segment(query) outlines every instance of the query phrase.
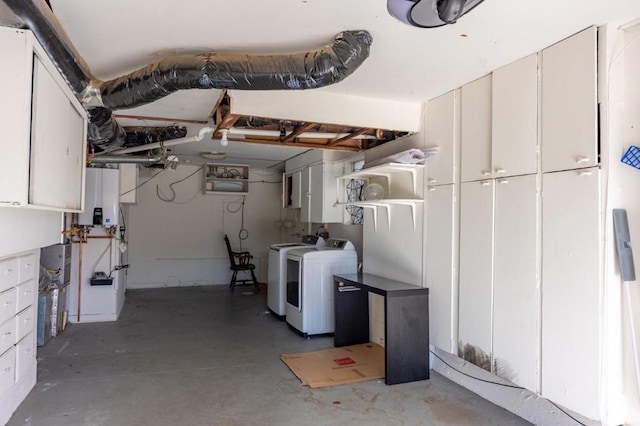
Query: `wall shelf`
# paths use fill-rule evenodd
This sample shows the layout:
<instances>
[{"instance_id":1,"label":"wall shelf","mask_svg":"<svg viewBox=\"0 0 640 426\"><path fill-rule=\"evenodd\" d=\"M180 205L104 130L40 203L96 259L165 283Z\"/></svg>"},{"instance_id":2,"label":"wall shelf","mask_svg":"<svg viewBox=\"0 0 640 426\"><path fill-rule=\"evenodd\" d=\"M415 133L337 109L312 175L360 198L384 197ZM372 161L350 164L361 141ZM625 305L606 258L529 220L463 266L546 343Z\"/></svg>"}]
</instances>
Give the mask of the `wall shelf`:
<instances>
[{"instance_id":1,"label":"wall shelf","mask_svg":"<svg viewBox=\"0 0 640 426\"><path fill-rule=\"evenodd\" d=\"M226 164L207 163L203 165L203 194L227 194L246 195L249 191L249 165Z\"/></svg>"},{"instance_id":2,"label":"wall shelf","mask_svg":"<svg viewBox=\"0 0 640 426\"><path fill-rule=\"evenodd\" d=\"M349 205L372 209L374 221L374 231L377 231L377 209L382 208L386 209L388 227L391 223L391 205L402 205L411 207L413 227L416 228L416 205L425 203L419 191L420 187L419 184L422 180L422 173L425 165L417 164L387 163L347 174L337 178L338 194L343 193L344 181L353 179L364 180L371 184L371 179L381 177L386 178L386 183L385 188L386 198L377 200L349 201L342 201L338 199L335 204L337 206L345 206ZM406 197L407 191L406 188L399 188L392 184L391 180L391 176L405 173L409 174L411 179L410 197ZM403 194L405 197L401 198L394 198L395 194Z\"/></svg>"}]
</instances>

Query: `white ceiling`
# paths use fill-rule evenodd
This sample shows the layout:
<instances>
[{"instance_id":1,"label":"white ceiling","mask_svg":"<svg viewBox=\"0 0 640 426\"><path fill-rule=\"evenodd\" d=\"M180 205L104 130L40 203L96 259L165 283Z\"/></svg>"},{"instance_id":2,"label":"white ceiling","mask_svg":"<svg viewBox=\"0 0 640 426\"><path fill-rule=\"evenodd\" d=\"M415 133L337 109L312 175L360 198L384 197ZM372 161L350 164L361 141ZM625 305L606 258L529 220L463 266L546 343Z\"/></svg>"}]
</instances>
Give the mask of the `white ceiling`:
<instances>
[{"instance_id":1,"label":"white ceiling","mask_svg":"<svg viewBox=\"0 0 640 426\"><path fill-rule=\"evenodd\" d=\"M424 29L408 26L391 17L386 10L386 0L225 0L183 0L179 2L167 0L50 0L53 10L96 78L109 79L126 73L169 54L208 51L227 51L266 54L314 50L329 43L339 31L365 29L374 36L370 56L359 69L340 83L319 90L347 95L420 103L477 78L497 68L552 44L590 25L602 25L610 22L625 23L640 17L640 0L486 0L456 24L435 29ZM216 90L188 90L136 109L116 113L202 120L208 116L220 91ZM267 159L273 164L302 150L231 143L228 148L231 156ZM200 151L220 150L220 146L208 139L199 146L176 148L176 152L196 154ZM122 125L142 124L121 120ZM199 126L192 126L190 132L195 132Z\"/></svg>"}]
</instances>

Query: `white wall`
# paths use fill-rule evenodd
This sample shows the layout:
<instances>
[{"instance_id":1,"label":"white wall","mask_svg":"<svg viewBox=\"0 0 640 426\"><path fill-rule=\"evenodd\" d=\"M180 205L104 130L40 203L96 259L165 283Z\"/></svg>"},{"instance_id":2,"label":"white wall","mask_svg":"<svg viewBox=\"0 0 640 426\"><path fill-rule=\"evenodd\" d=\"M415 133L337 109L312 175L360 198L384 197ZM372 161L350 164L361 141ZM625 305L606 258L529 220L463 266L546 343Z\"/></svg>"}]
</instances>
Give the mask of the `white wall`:
<instances>
[{"instance_id":1,"label":"white wall","mask_svg":"<svg viewBox=\"0 0 640 426\"><path fill-rule=\"evenodd\" d=\"M640 25L619 32L614 25L610 25L606 34L607 50L603 58L609 73L609 81L601 81L601 97L605 127L602 134L608 149L603 150L603 169L607 172L604 176L603 187L605 197L605 282L603 369L603 420L608 424L640 424L640 400L631 339L630 319L624 299L625 295L618 267L613 234L612 209L618 208L627 209L636 274L640 274L640 179L640 171L621 163L620 159L630 145L640 145L640 68ZM640 326L640 294L637 281L629 284L633 292L632 305L636 313L635 324Z\"/></svg>"},{"instance_id":2,"label":"white wall","mask_svg":"<svg viewBox=\"0 0 640 426\"><path fill-rule=\"evenodd\" d=\"M140 288L185 286L215 284L228 284L230 280L229 262L223 238L224 234L228 234L233 250L241 249L238 234L241 228L241 211L242 195L202 195L202 173L198 171L199 167L181 164L175 171L164 171L151 181L138 189L137 204L129 207L129 269L127 279L127 288ZM266 282L268 246L280 240L280 230L275 223L280 220L281 208L281 174L262 170L251 170L249 194L245 197L244 226L249 232L248 238L242 242L242 249L250 251L254 257L258 279L262 282ZM171 196L170 184L186 177L195 172L193 176L175 185L175 202L169 203L160 200L156 192L156 186L167 196ZM149 169L144 169L145 174L139 176L139 184L149 179ZM259 183L263 180L276 183Z\"/></svg>"}]
</instances>

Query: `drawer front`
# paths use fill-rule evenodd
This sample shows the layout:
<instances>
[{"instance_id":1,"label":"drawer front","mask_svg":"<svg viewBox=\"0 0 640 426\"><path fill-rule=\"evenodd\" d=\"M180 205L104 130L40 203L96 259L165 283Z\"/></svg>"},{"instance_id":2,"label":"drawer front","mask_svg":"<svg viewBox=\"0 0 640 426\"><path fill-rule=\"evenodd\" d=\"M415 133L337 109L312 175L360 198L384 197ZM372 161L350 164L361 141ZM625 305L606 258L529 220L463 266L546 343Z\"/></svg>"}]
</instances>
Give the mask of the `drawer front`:
<instances>
[{"instance_id":1,"label":"drawer front","mask_svg":"<svg viewBox=\"0 0 640 426\"><path fill-rule=\"evenodd\" d=\"M18 258L19 270L18 279L18 283L22 283L28 280L36 278L35 276L36 270L36 259L35 254L31 254Z\"/></svg>"},{"instance_id":2,"label":"drawer front","mask_svg":"<svg viewBox=\"0 0 640 426\"><path fill-rule=\"evenodd\" d=\"M8 320L0 325L0 353L4 353L8 349L15 344L16 340L16 319L17 318L13 317Z\"/></svg>"},{"instance_id":3,"label":"drawer front","mask_svg":"<svg viewBox=\"0 0 640 426\"><path fill-rule=\"evenodd\" d=\"M29 333L35 329L36 320L35 315L35 310L33 306L32 306L17 314L16 319L16 329L17 337L15 342L20 340Z\"/></svg>"},{"instance_id":4,"label":"drawer front","mask_svg":"<svg viewBox=\"0 0 640 426\"><path fill-rule=\"evenodd\" d=\"M21 311L29 306L33 305L35 301L35 280L30 280L21 284L16 287L17 291L17 312Z\"/></svg>"},{"instance_id":5,"label":"drawer front","mask_svg":"<svg viewBox=\"0 0 640 426\"><path fill-rule=\"evenodd\" d=\"M15 377L15 358L16 350L13 345L11 348L0 356L0 396L2 396L11 388L14 383Z\"/></svg>"},{"instance_id":6,"label":"drawer front","mask_svg":"<svg viewBox=\"0 0 640 426\"><path fill-rule=\"evenodd\" d=\"M30 333L21 340L16 346L15 382L19 381L22 377L36 361L36 344L34 334Z\"/></svg>"},{"instance_id":7,"label":"drawer front","mask_svg":"<svg viewBox=\"0 0 640 426\"><path fill-rule=\"evenodd\" d=\"M6 260L0 262L0 292L4 291L18 284L19 276L19 264L18 259L15 258Z\"/></svg>"},{"instance_id":8,"label":"drawer front","mask_svg":"<svg viewBox=\"0 0 640 426\"><path fill-rule=\"evenodd\" d=\"M17 311L16 307L17 301L17 290L14 288L0 293L0 323L2 323L15 315Z\"/></svg>"}]
</instances>

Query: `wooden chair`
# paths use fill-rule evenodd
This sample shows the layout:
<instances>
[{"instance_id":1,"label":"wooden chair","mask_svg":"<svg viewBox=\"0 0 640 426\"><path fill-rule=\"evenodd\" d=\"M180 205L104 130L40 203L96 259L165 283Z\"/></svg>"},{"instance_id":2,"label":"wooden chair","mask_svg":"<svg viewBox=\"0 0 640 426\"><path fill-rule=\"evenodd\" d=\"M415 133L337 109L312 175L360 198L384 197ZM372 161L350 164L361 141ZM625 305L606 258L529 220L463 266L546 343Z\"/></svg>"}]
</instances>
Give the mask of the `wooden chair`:
<instances>
[{"instance_id":1,"label":"wooden chair","mask_svg":"<svg viewBox=\"0 0 640 426\"><path fill-rule=\"evenodd\" d=\"M253 257L248 251L238 252L234 252L231 248L228 236L225 233L224 238L229 256L230 268L233 273L230 285L230 289L232 293L236 285L254 285L257 293L259 292L259 286L258 281L255 275L255 265L249 262ZM238 272L242 271L250 271L252 279L238 280L237 278Z\"/></svg>"}]
</instances>

